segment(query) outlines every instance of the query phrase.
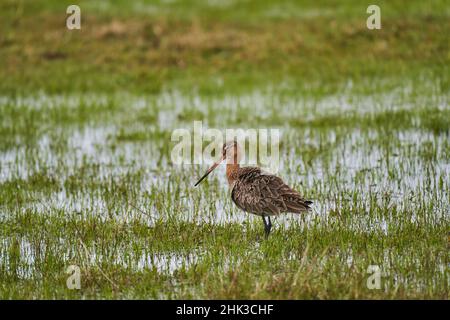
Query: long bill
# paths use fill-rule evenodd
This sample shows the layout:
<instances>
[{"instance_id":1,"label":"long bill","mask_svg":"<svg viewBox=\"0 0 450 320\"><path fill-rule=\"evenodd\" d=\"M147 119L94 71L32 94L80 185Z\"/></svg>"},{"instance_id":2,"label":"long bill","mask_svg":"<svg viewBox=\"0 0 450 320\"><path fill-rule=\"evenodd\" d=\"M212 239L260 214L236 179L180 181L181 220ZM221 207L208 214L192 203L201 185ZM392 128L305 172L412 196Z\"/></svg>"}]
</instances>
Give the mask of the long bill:
<instances>
[{"instance_id":1,"label":"long bill","mask_svg":"<svg viewBox=\"0 0 450 320\"><path fill-rule=\"evenodd\" d=\"M194 186L196 186L202 182L219 164L224 160L223 156L222 158L215 162L206 172L195 184Z\"/></svg>"}]
</instances>

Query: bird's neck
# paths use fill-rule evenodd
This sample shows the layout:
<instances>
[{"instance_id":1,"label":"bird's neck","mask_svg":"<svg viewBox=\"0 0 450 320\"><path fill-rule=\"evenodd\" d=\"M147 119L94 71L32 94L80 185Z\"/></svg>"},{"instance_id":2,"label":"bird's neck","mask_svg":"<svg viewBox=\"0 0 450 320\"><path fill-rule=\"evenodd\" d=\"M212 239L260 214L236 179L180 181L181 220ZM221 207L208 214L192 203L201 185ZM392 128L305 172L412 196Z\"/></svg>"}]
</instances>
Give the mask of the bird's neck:
<instances>
[{"instance_id":1,"label":"bird's neck","mask_svg":"<svg viewBox=\"0 0 450 320\"><path fill-rule=\"evenodd\" d=\"M238 163L234 163L230 164L227 163L226 168L226 172L227 178L229 185L233 185L237 177L237 172L239 168L240 167Z\"/></svg>"}]
</instances>

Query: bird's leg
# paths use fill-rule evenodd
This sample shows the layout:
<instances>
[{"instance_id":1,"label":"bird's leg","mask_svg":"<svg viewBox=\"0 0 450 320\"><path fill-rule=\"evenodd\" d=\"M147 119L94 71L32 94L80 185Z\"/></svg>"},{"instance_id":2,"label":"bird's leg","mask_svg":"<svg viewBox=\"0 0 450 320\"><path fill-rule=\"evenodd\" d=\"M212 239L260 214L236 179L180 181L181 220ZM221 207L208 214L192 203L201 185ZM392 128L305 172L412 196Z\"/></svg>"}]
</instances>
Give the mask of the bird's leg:
<instances>
[{"instance_id":1,"label":"bird's leg","mask_svg":"<svg viewBox=\"0 0 450 320\"><path fill-rule=\"evenodd\" d=\"M262 217L264 224L265 230L265 234L266 238L268 238L272 226L271 222L270 217L268 217L268 221L270 222L267 223L265 218L263 215Z\"/></svg>"},{"instance_id":2,"label":"bird's leg","mask_svg":"<svg viewBox=\"0 0 450 320\"><path fill-rule=\"evenodd\" d=\"M266 237L268 237L270 233L272 225L271 221L270 216L266 217L268 218L268 222L266 232Z\"/></svg>"},{"instance_id":3,"label":"bird's leg","mask_svg":"<svg viewBox=\"0 0 450 320\"><path fill-rule=\"evenodd\" d=\"M266 235L266 239L268 235L267 234L267 224L264 216L262 216L263 224L264 222L264 227Z\"/></svg>"}]
</instances>

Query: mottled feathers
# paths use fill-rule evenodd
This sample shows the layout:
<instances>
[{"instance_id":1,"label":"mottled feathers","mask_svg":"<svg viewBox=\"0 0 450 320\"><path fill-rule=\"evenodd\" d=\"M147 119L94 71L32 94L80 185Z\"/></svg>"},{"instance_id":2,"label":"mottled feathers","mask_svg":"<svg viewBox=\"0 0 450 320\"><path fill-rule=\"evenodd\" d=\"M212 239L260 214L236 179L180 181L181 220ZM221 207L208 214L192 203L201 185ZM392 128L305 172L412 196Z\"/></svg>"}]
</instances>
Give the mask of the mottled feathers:
<instances>
[{"instance_id":1,"label":"mottled feathers","mask_svg":"<svg viewBox=\"0 0 450 320\"><path fill-rule=\"evenodd\" d=\"M313 202L303 199L298 192L292 189L282 181L282 179L276 176L264 173L260 168L254 167L245 167L237 169L233 174L234 184L231 197L233 201L238 207L244 211L258 215L265 216L277 215L284 212L299 213L309 210L309 206Z\"/></svg>"}]
</instances>

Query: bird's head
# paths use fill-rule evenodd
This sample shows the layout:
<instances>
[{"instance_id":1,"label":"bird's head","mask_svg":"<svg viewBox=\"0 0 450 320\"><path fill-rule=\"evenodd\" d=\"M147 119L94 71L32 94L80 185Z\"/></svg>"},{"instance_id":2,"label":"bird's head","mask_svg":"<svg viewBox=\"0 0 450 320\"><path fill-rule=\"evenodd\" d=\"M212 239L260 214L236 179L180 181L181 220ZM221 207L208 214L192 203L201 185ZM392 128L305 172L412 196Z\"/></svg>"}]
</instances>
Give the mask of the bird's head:
<instances>
[{"instance_id":1,"label":"bird's head","mask_svg":"<svg viewBox=\"0 0 450 320\"><path fill-rule=\"evenodd\" d=\"M240 148L236 140L233 140L228 142L224 143L222 150L222 160L226 160L227 165L228 164L236 164L240 162L241 156Z\"/></svg>"},{"instance_id":2,"label":"bird's head","mask_svg":"<svg viewBox=\"0 0 450 320\"><path fill-rule=\"evenodd\" d=\"M240 157L241 154L240 149L236 140L232 140L227 142L223 144L221 158L212 165L206 172L197 182L195 185L196 186L208 176L222 161L226 160L227 165L228 164L238 164L240 160L241 156Z\"/></svg>"}]
</instances>

